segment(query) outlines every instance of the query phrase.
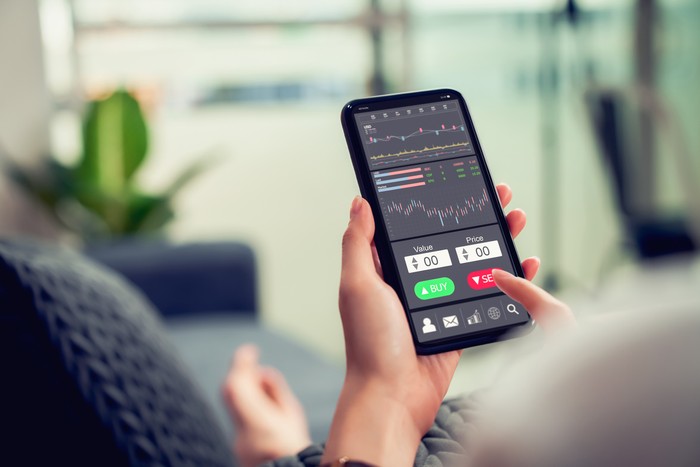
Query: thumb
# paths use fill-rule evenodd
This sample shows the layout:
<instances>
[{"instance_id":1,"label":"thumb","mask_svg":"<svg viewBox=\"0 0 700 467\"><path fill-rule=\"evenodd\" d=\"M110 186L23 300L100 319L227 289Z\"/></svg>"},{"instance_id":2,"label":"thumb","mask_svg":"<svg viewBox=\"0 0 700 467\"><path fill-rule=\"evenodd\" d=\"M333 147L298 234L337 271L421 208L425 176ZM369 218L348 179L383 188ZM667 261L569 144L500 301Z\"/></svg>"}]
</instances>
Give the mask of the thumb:
<instances>
[{"instance_id":1,"label":"thumb","mask_svg":"<svg viewBox=\"0 0 700 467\"><path fill-rule=\"evenodd\" d=\"M351 208L349 224L344 234L342 244L342 281L354 278L359 278L365 276L365 274L376 274L374 255L372 249L372 242L375 228L370 205L362 198L358 196L353 201Z\"/></svg>"},{"instance_id":2,"label":"thumb","mask_svg":"<svg viewBox=\"0 0 700 467\"><path fill-rule=\"evenodd\" d=\"M575 322L573 315L568 306L528 280L513 275L508 272L495 268L492 272L495 281L500 290L514 300L522 304L538 324L546 331L553 331L559 329Z\"/></svg>"}]
</instances>

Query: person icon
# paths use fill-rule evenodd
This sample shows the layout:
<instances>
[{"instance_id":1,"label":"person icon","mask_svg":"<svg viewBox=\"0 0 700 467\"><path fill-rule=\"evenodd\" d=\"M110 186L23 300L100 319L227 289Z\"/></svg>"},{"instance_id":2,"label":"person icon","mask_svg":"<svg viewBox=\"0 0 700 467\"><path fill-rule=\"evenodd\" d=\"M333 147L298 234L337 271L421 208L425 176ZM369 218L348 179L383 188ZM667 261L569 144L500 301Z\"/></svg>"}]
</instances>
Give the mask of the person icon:
<instances>
[{"instance_id":1,"label":"person icon","mask_svg":"<svg viewBox=\"0 0 700 467\"><path fill-rule=\"evenodd\" d=\"M436 332L436 327L432 322L430 318L424 318L423 323L422 331L424 334Z\"/></svg>"}]
</instances>

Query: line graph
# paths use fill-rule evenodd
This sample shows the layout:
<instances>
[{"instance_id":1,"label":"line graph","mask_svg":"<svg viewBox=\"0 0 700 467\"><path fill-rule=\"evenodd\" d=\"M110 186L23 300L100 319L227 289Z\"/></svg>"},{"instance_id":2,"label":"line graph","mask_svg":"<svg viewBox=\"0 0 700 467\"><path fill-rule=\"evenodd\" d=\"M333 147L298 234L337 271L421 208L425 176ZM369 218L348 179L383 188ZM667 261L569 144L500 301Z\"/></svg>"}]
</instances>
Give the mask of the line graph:
<instances>
[{"instance_id":1,"label":"line graph","mask_svg":"<svg viewBox=\"0 0 700 467\"><path fill-rule=\"evenodd\" d=\"M408 135L402 136L391 135L381 138L370 137L370 143L374 143L387 142L393 139L404 141L411 138L418 136L427 135L433 133L438 137L441 132L446 133L459 131L463 132L465 131L464 126L459 125L459 129L455 124L450 128L446 128L445 124L441 124L441 129L434 129L424 130L422 127L412 133Z\"/></svg>"},{"instance_id":2,"label":"line graph","mask_svg":"<svg viewBox=\"0 0 700 467\"><path fill-rule=\"evenodd\" d=\"M456 154L464 150L470 149L470 142L464 142L441 146L425 147L421 149L405 150L395 153L379 154L375 156L371 156L370 160L375 161L373 165L378 167L386 163L399 162L408 162L417 159L427 159L440 157L446 155ZM385 159L391 159L390 161L384 162Z\"/></svg>"},{"instance_id":3,"label":"line graph","mask_svg":"<svg viewBox=\"0 0 700 467\"><path fill-rule=\"evenodd\" d=\"M441 106L431 106L411 112L407 110L394 112L401 117L392 118L392 112L361 117L358 122L361 132L366 157L372 170L382 169L415 163L419 163L475 154L467 127L456 104L445 104Z\"/></svg>"}]
</instances>

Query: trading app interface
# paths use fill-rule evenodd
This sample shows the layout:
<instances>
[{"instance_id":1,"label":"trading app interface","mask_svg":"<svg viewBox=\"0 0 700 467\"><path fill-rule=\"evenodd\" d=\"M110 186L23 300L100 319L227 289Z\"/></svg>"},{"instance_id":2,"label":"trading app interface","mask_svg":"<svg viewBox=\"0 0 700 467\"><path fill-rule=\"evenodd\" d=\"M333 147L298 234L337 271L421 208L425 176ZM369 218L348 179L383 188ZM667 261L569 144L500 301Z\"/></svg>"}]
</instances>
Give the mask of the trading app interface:
<instances>
[{"instance_id":1,"label":"trading app interface","mask_svg":"<svg viewBox=\"0 0 700 467\"><path fill-rule=\"evenodd\" d=\"M494 267L513 272L513 268L495 212L497 200L490 197L464 116L457 100L446 101L359 113L355 116L374 185L381 207L383 218L397 265L412 323L420 342L428 342L525 322L528 318L523 307L503 294L496 288L491 272Z\"/></svg>"}]
</instances>

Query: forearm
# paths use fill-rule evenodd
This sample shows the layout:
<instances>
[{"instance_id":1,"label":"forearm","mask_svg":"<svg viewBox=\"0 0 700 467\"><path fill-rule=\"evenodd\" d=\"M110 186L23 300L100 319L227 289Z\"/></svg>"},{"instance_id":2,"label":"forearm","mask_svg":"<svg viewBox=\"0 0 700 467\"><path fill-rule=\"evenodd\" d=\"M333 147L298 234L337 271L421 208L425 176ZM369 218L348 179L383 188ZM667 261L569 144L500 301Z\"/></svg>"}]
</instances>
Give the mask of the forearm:
<instances>
[{"instance_id":1,"label":"forearm","mask_svg":"<svg viewBox=\"0 0 700 467\"><path fill-rule=\"evenodd\" d=\"M323 463L332 462L344 456L378 466L413 466L416 451L422 435L418 429L407 408L389 395L369 384L354 384L346 382L340 397L331 427L323 458Z\"/></svg>"}]
</instances>

